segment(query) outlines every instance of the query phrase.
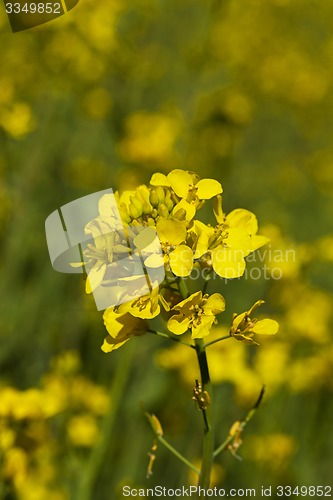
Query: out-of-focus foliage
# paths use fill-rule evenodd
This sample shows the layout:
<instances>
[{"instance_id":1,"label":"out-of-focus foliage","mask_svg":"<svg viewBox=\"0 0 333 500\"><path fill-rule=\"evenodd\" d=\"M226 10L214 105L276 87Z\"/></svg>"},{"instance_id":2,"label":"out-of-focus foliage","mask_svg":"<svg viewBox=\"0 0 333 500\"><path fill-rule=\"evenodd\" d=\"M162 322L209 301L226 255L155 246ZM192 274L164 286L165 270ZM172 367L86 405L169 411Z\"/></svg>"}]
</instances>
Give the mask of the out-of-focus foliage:
<instances>
[{"instance_id":1,"label":"out-of-focus foliage","mask_svg":"<svg viewBox=\"0 0 333 500\"><path fill-rule=\"evenodd\" d=\"M8 488L15 489L19 498L40 498L107 499L121 496L121 484L178 486L193 480L159 447L153 477L147 482L145 474L152 437L139 404L157 413L170 440L195 461L201 455L201 442L195 438L200 421L191 400L196 364L181 347L173 348L156 338L135 339L110 357L98 349L104 335L101 317L84 293L84 281L76 276L55 274L49 262L44 235L44 219L56 208L76 198L107 187L129 189L150 179L152 172L184 168L221 181L228 197L223 208L227 213L237 206L256 212L263 232L272 242L248 268L268 266L267 277L239 279L211 286L228 298L228 308L221 316L221 333L230 325L232 313L248 310L258 297L267 297L269 315L279 320L280 334L259 347L228 340L209 349L212 377L218 387L216 415L220 423L217 440L223 441L232 423L254 402L262 383L267 383L266 398L248 427L240 453L245 459L240 463L230 455L221 456L214 482L225 487L257 487L262 484L329 484L333 467L331 422L333 414L332 393L332 272L333 154L331 137L333 130L333 66L332 3L302 0L222 0L171 2L135 0L131 3L83 0L63 18L27 32L12 33L2 4L0 10L1 45L0 90L0 208L1 272L0 356L1 473L3 498L10 499ZM63 380L54 397L61 372L49 367L55 356L74 350L81 361L81 371ZM94 396L76 400L75 385L79 377L82 392L103 394L110 386L111 409L104 416L93 407Z\"/></svg>"}]
</instances>

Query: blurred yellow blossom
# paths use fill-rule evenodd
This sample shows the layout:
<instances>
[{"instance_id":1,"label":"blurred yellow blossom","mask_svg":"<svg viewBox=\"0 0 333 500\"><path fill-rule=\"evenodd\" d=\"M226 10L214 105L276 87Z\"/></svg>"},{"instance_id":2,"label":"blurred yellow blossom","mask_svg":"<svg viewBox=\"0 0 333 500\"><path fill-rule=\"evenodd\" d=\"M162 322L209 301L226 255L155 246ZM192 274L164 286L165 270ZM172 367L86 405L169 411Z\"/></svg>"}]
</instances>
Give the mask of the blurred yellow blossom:
<instances>
[{"instance_id":1,"label":"blurred yellow blossom","mask_svg":"<svg viewBox=\"0 0 333 500\"><path fill-rule=\"evenodd\" d=\"M74 415L69 421L67 425L67 430L69 438L72 443L77 446L92 446L97 440L99 435L99 431L96 420L92 415L88 414Z\"/></svg>"}]
</instances>

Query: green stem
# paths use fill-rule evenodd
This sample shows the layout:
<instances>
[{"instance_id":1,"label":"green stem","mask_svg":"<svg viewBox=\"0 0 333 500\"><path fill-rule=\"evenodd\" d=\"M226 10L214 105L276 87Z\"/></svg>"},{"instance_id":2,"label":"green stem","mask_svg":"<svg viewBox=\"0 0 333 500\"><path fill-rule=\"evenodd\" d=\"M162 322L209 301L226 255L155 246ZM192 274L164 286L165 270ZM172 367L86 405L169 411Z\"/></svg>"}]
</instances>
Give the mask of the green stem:
<instances>
[{"instance_id":1,"label":"green stem","mask_svg":"<svg viewBox=\"0 0 333 500\"><path fill-rule=\"evenodd\" d=\"M147 332L152 333L154 334L175 342L180 343L188 347L194 348L196 347L192 344L186 342L176 337L170 336L169 334L151 329L148 329Z\"/></svg>"},{"instance_id":2,"label":"green stem","mask_svg":"<svg viewBox=\"0 0 333 500\"><path fill-rule=\"evenodd\" d=\"M225 336L221 337L205 344L205 346L206 348L220 341L225 340L231 338L230 334Z\"/></svg>"},{"instance_id":3,"label":"green stem","mask_svg":"<svg viewBox=\"0 0 333 500\"><path fill-rule=\"evenodd\" d=\"M180 278L178 284L179 291L183 299L186 299L189 295L189 293L185 282L183 278Z\"/></svg>"},{"instance_id":4,"label":"green stem","mask_svg":"<svg viewBox=\"0 0 333 500\"><path fill-rule=\"evenodd\" d=\"M242 433L248 423L254 415L261 403L265 390L265 386L263 386L256 402L253 407L249 410L245 417L240 423L239 428ZM235 438L235 435L229 435L226 439L213 453L213 457L215 458L229 446Z\"/></svg>"},{"instance_id":5,"label":"green stem","mask_svg":"<svg viewBox=\"0 0 333 500\"><path fill-rule=\"evenodd\" d=\"M191 469L197 474L199 475L201 471L190 462L181 454L167 441L161 436L157 436L157 440L170 451L174 455L187 466Z\"/></svg>"},{"instance_id":6,"label":"green stem","mask_svg":"<svg viewBox=\"0 0 333 500\"><path fill-rule=\"evenodd\" d=\"M208 489L210 485L211 470L213 463L214 432L212 420L212 391L206 354L204 341L201 339L196 339L195 342L201 377L202 391L206 391L209 395L211 401L207 408L202 410L205 424L203 449L203 453L201 469L198 486L204 489Z\"/></svg>"},{"instance_id":7,"label":"green stem","mask_svg":"<svg viewBox=\"0 0 333 500\"><path fill-rule=\"evenodd\" d=\"M202 391L207 392L210 398L210 402L206 409L202 409L205 427L204 430L203 454L198 486L204 490L208 489L210 484L211 472L213 464L214 436L214 430L212 420L212 403L213 399L212 390L204 341L201 339L195 339L195 347L200 370ZM181 277L178 283L180 293L184 299L188 297L189 293L185 282ZM199 492L199 497L201 496Z\"/></svg>"}]
</instances>

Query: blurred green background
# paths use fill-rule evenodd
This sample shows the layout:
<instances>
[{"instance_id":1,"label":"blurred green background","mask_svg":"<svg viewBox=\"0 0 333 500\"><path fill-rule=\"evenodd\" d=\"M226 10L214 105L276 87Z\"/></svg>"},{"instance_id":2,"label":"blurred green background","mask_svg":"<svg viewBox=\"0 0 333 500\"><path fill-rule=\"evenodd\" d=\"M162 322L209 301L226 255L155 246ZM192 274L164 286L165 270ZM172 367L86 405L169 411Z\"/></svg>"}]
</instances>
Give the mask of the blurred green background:
<instances>
[{"instance_id":1,"label":"blurred green background","mask_svg":"<svg viewBox=\"0 0 333 500\"><path fill-rule=\"evenodd\" d=\"M85 296L82 276L55 273L50 264L44 232L44 220L56 208L79 197L110 187L121 191L149 181L153 172L184 168L221 181L224 188L223 209L246 208L257 214L262 233L271 238L270 249L295 250L295 259L266 265L282 269L282 278L213 283L225 297L229 307L220 322L228 327L232 313L245 311L259 298L267 300L266 313L280 321L280 333L256 348L231 340L211 349L210 360L216 395L217 444L224 439L234 421L242 417L255 401L263 382L268 386L264 402L245 432L240 462L228 452L218 458L213 483L224 488L258 488L262 485L327 485L331 483L333 433L332 371L333 197L333 22L333 3L307 0L183 0L136 0L132 2L83 0L63 18L29 31L12 34L3 5L0 9L0 225L1 229L0 376L0 497L6 500L120 499L122 485L174 487L193 483L194 478L159 445L152 478L145 477L153 436L140 405L159 416L168 439L194 462L200 460L202 421L190 398L198 367L183 351L153 336L134 338L118 351L108 355L99 350L106 330L91 298Z\"/></svg>"}]
</instances>

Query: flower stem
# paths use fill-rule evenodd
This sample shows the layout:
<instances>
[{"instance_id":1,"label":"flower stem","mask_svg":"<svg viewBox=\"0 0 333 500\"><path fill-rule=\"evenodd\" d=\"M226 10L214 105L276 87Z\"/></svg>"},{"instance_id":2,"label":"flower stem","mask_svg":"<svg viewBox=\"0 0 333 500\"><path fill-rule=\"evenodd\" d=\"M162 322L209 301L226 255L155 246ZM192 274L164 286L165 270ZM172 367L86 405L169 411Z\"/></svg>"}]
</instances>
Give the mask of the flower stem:
<instances>
[{"instance_id":1,"label":"flower stem","mask_svg":"<svg viewBox=\"0 0 333 500\"><path fill-rule=\"evenodd\" d=\"M197 474L199 475L201 471L190 462L181 454L167 441L161 436L157 436L157 440L179 459L181 461L191 469Z\"/></svg>"},{"instance_id":2,"label":"flower stem","mask_svg":"<svg viewBox=\"0 0 333 500\"><path fill-rule=\"evenodd\" d=\"M206 391L210 397L210 404L204 409L202 409L205 425L204 433L203 454L198 486L204 489L208 489L210 484L210 479L213 462L214 438L214 430L212 420L212 391L206 354L204 341L201 339L196 339L195 342L201 377L202 391Z\"/></svg>"},{"instance_id":3,"label":"flower stem","mask_svg":"<svg viewBox=\"0 0 333 500\"><path fill-rule=\"evenodd\" d=\"M201 339L195 339L195 348L199 365L201 380L202 391L207 392L210 398L210 402L208 406L202 410L205 428L204 429L204 433L203 454L198 486L204 490L209 489L211 475L211 471L213 463L214 439L214 430L212 420L212 405L213 397L208 365L204 341ZM178 283L179 290L183 298L184 299L188 297L189 293L185 282L181 277ZM199 489L199 499L201 497Z\"/></svg>"},{"instance_id":4,"label":"flower stem","mask_svg":"<svg viewBox=\"0 0 333 500\"><path fill-rule=\"evenodd\" d=\"M239 429L240 429L242 433L248 423L251 419L259 407L263 398L265 390L265 386L263 386L261 390L258 398L256 402L253 407L249 410L244 419L241 421L239 425ZM235 438L235 435L230 434L225 440L213 453L213 458L217 457L220 453L227 449L230 444L232 443Z\"/></svg>"},{"instance_id":5,"label":"flower stem","mask_svg":"<svg viewBox=\"0 0 333 500\"><path fill-rule=\"evenodd\" d=\"M229 336L231 335L228 335L221 337L205 344L205 346L206 348L220 341L225 340L233 337Z\"/></svg>"},{"instance_id":6,"label":"flower stem","mask_svg":"<svg viewBox=\"0 0 333 500\"><path fill-rule=\"evenodd\" d=\"M195 348L195 346L194 345L181 340L181 339L172 336L166 333L151 329L148 329L147 332L154 334L175 342L180 343L188 347Z\"/></svg>"}]
</instances>

